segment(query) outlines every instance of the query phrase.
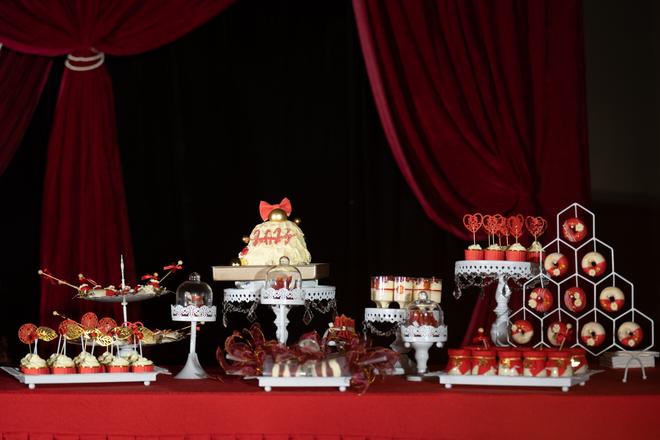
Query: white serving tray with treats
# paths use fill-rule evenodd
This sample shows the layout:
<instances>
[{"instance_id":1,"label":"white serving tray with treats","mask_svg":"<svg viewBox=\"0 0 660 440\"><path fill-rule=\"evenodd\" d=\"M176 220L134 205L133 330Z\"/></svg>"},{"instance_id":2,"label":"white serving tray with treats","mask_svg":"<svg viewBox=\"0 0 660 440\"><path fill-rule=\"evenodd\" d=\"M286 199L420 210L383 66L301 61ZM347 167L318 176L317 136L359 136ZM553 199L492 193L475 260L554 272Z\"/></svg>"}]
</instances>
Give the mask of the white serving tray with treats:
<instances>
[{"instance_id":1,"label":"white serving tray with treats","mask_svg":"<svg viewBox=\"0 0 660 440\"><path fill-rule=\"evenodd\" d=\"M265 280L267 273L273 266L213 266L212 271L213 281L248 281ZM302 265L295 266L300 272L303 280L309 280L325 278L329 276L329 264L325 263L314 263L316 264Z\"/></svg>"},{"instance_id":2,"label":"white serving tray with treats","mask_svg":"<svg viewBox=\"0 0 660 440\"><path fill-rule=\"evenodd\" d=\"M350 385L351 377L349 376L321 377L311 377L307 376L299 377L284 377L262 376L258 376L259 386L264 388L265 392L270 392L273 387L337 387L340 392L345 392Z\"/></svg>"},{"instance_id":3,"label":"white serving tray with treats","mask_svg":"<svg viewBox=\"0 0 660 440\"><path fill-rule=\"evenodd\" d=\"M31 389L35 389L36 385L47 384L70 384L95 383L143 382L144 386L149 386L152 381L156 381L157 374L172 374L166 369L161 367L155 366L154 371L150 372L132 373L134 372L122 373L64 374L51 374L29 375L24 374L17 368L4 366L0 368Z\"/></svg>"},{"instance_id":4,"label":"white serving tray with treats","mask_svg":"<svg viewBox=\"0 0 660 440\"><path fill-rule=\"evenodd\" d=\"M565 377L551 377L505 376L491 375L493 376L477 375L450 375L443 372L439 373L439 382L447 388L452 388L453 385L501 386L547 387L561 388L564 393L568 391L570 387L577 385L584 386L591 376L603 370L591 370L582 374Z\"/></svg>"},{"instance_id":5,"label":"white serving tray with treats","mask_svg":"<svg viewBox=\"0 0 660 440\"><path fill-rule=\"evenodd\" d=\"M124 298L127 303L128 303L146 300L161 296L171 291L167 291L159 294L145 293L137 293L122 295L112 295L102 296L98 295L82 296L78 298L87 300L108 303L120 303L124 302Z\"/></svg>"}]
</instances>

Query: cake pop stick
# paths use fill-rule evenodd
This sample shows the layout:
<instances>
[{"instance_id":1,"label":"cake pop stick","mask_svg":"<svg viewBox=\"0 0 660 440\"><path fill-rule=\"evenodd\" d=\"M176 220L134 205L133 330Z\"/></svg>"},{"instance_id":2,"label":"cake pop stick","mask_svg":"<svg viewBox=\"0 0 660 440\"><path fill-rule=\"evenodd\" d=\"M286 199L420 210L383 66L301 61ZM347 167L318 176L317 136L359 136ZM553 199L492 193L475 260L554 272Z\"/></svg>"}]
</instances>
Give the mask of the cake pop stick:
<instances>
[{"instance_id":1,"label":"cake pop stick","mask_svg":"<svg viewBox=\"0 0 660 440\"><path fill-rule=\"evenodd\" d=\"M59 285L65 285L70 287L76 290L79 290L79 286L76 286L63 280L56 277L55 277L49 273L47 269L37 271L39 275L52 281Z\"/></svg>"},{"instance_id":2,"label":"cake pop stick","mask_svg":"<svg viewBox=\"0 0 660 440\"><path fill-rule=\"evenodd\" d=\"M169 275L179 270L183 270L183 262L182 260L178 260L177 262L166 266L162 269L169 271L161 278L160 282L162 283L162 281L166 279Z\"/></svg>"}]
</instances>

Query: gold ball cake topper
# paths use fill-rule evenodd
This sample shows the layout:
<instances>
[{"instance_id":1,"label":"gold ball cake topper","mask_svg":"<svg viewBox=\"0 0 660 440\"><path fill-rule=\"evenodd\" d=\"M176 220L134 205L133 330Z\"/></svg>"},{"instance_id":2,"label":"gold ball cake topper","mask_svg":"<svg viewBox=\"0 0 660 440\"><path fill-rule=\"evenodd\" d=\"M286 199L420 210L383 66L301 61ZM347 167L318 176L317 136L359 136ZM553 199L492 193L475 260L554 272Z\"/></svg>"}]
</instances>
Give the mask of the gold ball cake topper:
<instances>
[{"instance_id":1,"label":"gold ball cake topper","mask_svg":"<svg viewBox=\"0 0 660 440\"><path fill-rule=\"evenodd\" d=\"M287 214L284 210L279 208L276 208L269 212L268 219L270 221L283 222L287 220L288 218Z\"/></svg>"}]
</instances>

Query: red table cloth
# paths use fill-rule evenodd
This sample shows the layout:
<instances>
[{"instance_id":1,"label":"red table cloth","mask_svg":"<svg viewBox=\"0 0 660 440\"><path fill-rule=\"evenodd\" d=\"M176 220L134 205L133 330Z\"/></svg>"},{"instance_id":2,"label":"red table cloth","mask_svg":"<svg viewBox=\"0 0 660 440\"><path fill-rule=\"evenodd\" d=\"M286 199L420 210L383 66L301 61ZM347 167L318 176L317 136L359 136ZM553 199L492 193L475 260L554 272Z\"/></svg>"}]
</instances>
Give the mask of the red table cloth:
<instances>
[{"instance_id":1,"label":"red table cloth","mask_svg":"<svg viewBox=\"0 0 660 440\"><path fill-rule=\"evenodd\" d=\"M398 438L433 439L620 438L658 438L660 434L660 371L651 368L644 382L638 369L631 373L626 384L621 382L622 370L610 370L596 375L583 387L577 386L564 393L560 389L508 388L455 386L449 391L437 383L412 383L399 376L375 382L363 396L351 391L342 393L332 389L275 389L269 394L259 388L256 381L223 376L221 380L178 380L162 375L148 387L139 384L41 385L32 391L2 371L0 378L0 432L5 440L84 440L178 439L201 440L250 439L373 439Z\"/></svg>"}]
</instances>

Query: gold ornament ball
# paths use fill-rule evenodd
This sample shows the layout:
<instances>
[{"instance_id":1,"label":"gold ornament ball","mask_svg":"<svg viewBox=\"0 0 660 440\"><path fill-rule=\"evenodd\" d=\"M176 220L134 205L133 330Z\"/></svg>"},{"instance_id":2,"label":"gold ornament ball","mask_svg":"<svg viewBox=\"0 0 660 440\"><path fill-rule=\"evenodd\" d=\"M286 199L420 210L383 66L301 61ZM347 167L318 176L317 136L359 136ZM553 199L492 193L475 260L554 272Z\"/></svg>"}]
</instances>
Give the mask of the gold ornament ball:
<instances>
[{"instance_id":1,"label":"gold ornament ball","mask_svg":"<svg viewBox=\"0 0 660 440\"><path fill-rule=\"evenodd\" d=\"M293 219L293 222L297 225L299 226L301 223L302 222L300 218L297 218Z\"/></svg>"},{"instance_id":2,"label":"gold ornament ball","mask_svg":"<svg viewBox=\"0 0 660 440\"><path fill-rule=\"evenodd\" d=\"M268 218L270 222L271 221L282 222L287 220L287 215L285 211L281 209L277 208L271 211Z\"/></svg>"},{"instance_id":3,"label":"gold ornament ball","mask_svg":"<svg viewBox=\"0 0 660 440\"><path fill-rule=\"evenodd\" d=\"M236 267L241 266L241 262L239 258L233 258L231 261L231 265L232 267Z\"/></svg>"},{"instance_id":4,"label":"gold ornament ball","mask_svg":"<svg viewBox=\"0 0 660 440\"><path fill-rule=\"evenodd\" d=\"M248 244L250 241L250 237L246 235L242 237L242 241L246 244Z\"/></svg>"}]
</instances>

